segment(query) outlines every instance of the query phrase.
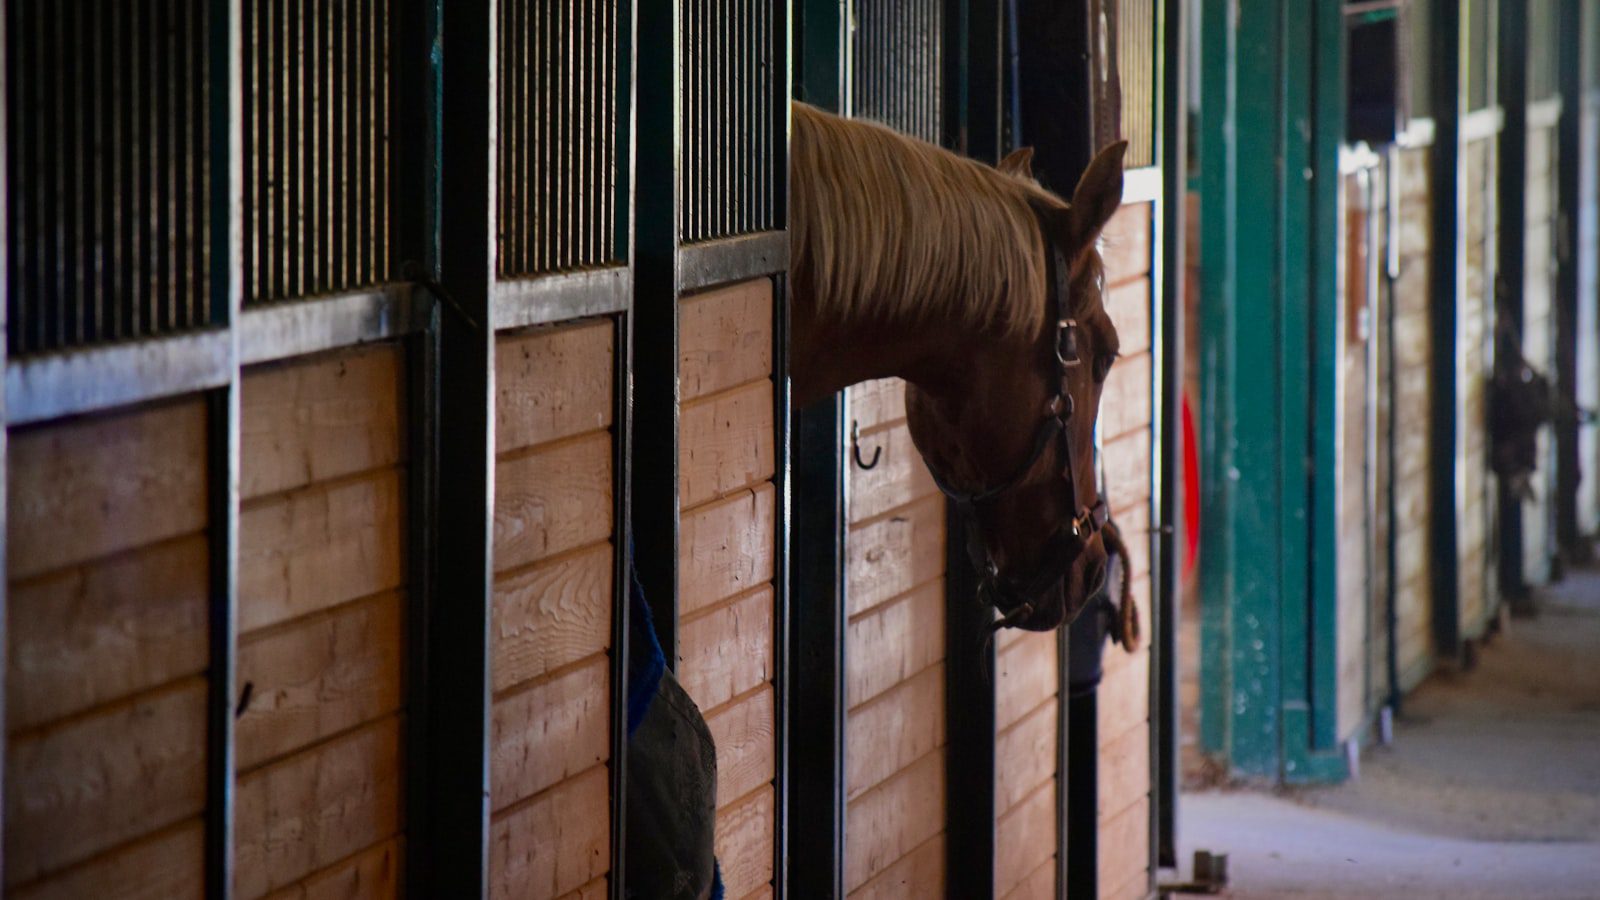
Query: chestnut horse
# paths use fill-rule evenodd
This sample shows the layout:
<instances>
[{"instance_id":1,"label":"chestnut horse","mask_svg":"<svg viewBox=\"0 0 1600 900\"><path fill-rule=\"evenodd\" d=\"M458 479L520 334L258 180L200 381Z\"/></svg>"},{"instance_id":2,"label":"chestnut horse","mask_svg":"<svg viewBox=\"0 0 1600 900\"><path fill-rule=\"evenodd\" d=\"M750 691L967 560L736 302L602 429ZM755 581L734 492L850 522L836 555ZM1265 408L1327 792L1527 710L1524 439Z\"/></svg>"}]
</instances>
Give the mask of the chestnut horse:
<instances>
[{"instance_id":1,"label":"chestnut horse","mask_svg":"<svg viewBox=\"0 0 1600 900\"><path fill-rule=\"evenodd\" d=\"M1103 272L1096 239L1121 202L1123 142L1107 148L1092 161L1068 203L1037 184L1029 173L1030 150L1017 151L994 169L869 122L847 119L795 102L791 140L791 351L795 402L803 406L864 380L893 376L905 378L909 432L939 485L968 520L968 552L980 576L980 595L1001 613L996 625L1048 631L1072 619L1104 584L1108 547L1120 549L1095 480L1094 431L1103 382L1119 348L1116 331L1103 305ZM1124 589L1124 621L1135 634Z\"/></svg>"}]
</instances>

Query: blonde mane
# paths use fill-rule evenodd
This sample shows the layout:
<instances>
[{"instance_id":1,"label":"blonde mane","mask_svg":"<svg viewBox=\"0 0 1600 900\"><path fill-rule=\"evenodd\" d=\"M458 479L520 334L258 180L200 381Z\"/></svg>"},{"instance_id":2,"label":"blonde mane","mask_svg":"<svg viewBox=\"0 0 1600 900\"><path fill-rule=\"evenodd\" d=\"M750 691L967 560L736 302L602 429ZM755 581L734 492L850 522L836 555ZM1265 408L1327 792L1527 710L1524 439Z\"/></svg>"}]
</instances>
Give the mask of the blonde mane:
<instances>
[{"instance_id":1,"label":"blonde mane","mask_svg":"<svg viewBox=\"0 0 1600 900\"><path fill-rule=\"evenodd\" d=\"M795 102L791 148L791 263L796 284L809 285L819 316L844 322L870 320L906 324L940 319L1009 336L1034 337L1043 323L1047 270L1044 244L1033 203L1065 207L1064 201L1035 184L869 122L845 119Z\"/></svg>"}]
</instances>

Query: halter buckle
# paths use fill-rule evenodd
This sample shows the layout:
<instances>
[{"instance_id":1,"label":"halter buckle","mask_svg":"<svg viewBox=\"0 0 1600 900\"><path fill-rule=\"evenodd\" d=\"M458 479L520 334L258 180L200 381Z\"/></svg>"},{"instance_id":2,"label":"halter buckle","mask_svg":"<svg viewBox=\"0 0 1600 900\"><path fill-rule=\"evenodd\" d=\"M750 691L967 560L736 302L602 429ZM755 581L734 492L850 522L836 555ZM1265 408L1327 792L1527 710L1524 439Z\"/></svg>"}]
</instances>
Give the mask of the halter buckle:
<instances>
[{"instance_id":1,"label":"halter buckle","mask_svg":"<svg viewBox=\"0 0 1600 900\"><path fill-rule=\"evenodd\" d=\"M1064 318L1059 320L1057 324L1055 354L1060 366L1064 368L1070 368L1078 366L1081 361L1078 346L1078 324L1074 318Z\"/></svg>"}]
</instances>

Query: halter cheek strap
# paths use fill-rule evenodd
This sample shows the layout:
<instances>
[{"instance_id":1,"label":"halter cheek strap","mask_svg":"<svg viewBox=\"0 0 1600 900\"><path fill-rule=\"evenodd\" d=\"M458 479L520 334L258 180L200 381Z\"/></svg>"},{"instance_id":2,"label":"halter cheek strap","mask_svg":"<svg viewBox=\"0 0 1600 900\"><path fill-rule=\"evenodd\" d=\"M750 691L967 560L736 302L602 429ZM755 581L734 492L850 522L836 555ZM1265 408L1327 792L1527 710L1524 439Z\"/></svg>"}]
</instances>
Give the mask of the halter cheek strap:
<instances>
[{"instance_id":1,"label":"halter cheek strap","mask_svg":"<svg viewBox=\"0 0 1600 900\"><path fill-rule=\"evenodd\" d=\"M1090 507L1079 506L1069 426L1076 408L1068 384L1072 370L1081 364L1077 321L1065 314L1069 292L1068 269L1058 249L1052 247L1050 266L1054 291L1056 331L1053 345L1057 362L1056 391L1037 429L1029 455L1011 476L999 484L976 492L958 491L933 472L934 483L953 501L967 525L966 551L980 577L979 596L982 603L1011 610L996 624L1008 627L1032 616L1035 600L1061 580L1098 531L1109 521L1109 510L1103 498ZM1058 443L1071 518L1057 528L1044 545L1040 569L1020 581L1002 576L984 544L977 520L977 506L992 502L1022 484L1053 442Z\"/></svg>"}]
</instances>

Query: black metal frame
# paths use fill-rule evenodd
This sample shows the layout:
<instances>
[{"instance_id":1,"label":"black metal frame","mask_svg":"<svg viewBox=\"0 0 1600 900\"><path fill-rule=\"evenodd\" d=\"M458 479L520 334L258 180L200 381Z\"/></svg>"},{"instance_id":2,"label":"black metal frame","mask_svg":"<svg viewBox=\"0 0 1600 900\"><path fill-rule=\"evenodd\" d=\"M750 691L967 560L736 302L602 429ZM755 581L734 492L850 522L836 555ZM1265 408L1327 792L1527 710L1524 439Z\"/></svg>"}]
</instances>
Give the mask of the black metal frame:
<instances>
[{"instance_id":1,"label":"black metal frame","mask_svg":"<svg viewBox=\"0 0 1600 900\"><path fill-rule=\"evenodd\" d=\"M1526 212L1528 109L1528 71L1529 27L1527 4L1510 2L1499 4L1498 77L1497 95L1503 110L1503 128L1497 160L1497 201L1504 238L1498 242L1497 272L1494 288L1495 318L1507 314L1520 346L1525 323L1524 292L1526 280ZM1520 599L1527 591L1523 545L1523 504L1506 482L1496 478L1499 525L1498 580L1503 597ZM1497 368L1505 363L1496 359Z\"/></svg>"},{"instance_id":2,"label":"black metal frame","mask_svg":"<svg viewBox=\"0 0 1600 900\"><path fill-rule=\"evenodd\" d=\"M1162 0L1158 15L1156 58L1160 67L1154 157L1161 168L1162 184L1158 229L1157 290L1152 303L1158 321L1160 376L1157 386L1159 462L1155 482L1156 531L1152 591L1150 716L1152 751L1152 885L1159 868L1177 866L1178 741L1180 736L1178 703L1177 628L1181 594L1182 549L1184 544L1181 421L1185 319L1184 292L1187 170L1186 27L1183 0Z\"/></svg>"},{"instance_id":3,"label":"black metal frame","mask_svg":"<svg viewBox=\"0 0 1600 900\"><path fill-rule=\"evenodd\" d=\"M795 454L792 475L797 500L793 509L793 552L791 620L794 649L789 661L789 716L806 727L789 730L790 770L809 787L791 793L788 838L791 864L788 887L795 897L840 900L846 896L844 880L846 821L846 687L847 619L845 607L847 510L844 447L847 402L842 393L791 413ZM839 112L844 99L843 10L839 0L805 0L795 21L797 61L796 94L813 105Z\"/></svg>"},{"instance_id":4,"label":"black metal frame","mask_svg":"<svg viewBox=\"0 0 1600 900\"><path fill-rule=\"evenodd\" d=\"M1460 199L1465 188L1461 164L1461 133L1464 91L1461 81L1459 43L1462 25L1460 4L1435 1L1430 36L1432 63L1432 111L1435 124L1431 173L1431 254L1429 311L1430 355L1430 503L1431 611L1435 652L1451 659L1460 651L1458 525L1455 508L1455 472L1457 376L1456 359Z\"/></svg>"},{"instance_id":5,"label":"black metal frame","mask_svg":"<svg viewBox=\"0 0 1600 900\"><path fill-rule=\"evenodd\" d=\"M401 341L407 362L407 698L405 807L416 850L405 855L405 883L418 895L483 896L487 890L489 714L488 640L492 590L493 360L496 325L512 327L593 315L615 316L614 496L619 530L630 519L632 268L500 283L494 279L494 202L489 166L494 147L492 1L396 0L391 23L395 57L414 63L394 66L388 91L394 119L391 253L419 284L396 282L348 293L243 307L236 223L243 214L240 42L242 0L210 0L211 120L218 125L211 147L211 302L213 326L125 343L96 345L7 360L0 418L10 427L99 412L181 394L205 396L208 420L209 647L204 878L208 897L233 896L234 837L239 433L241 367L376 341ZM629 564L625 541L616 541L612 660L612 872L624 871L622 810L626 787L626 670ZM629 3L617 87L622 146L631 147L633 6ZM617 190L625 199L635 184L625 164L619 166ZM619 222L617 238L626 247L632 228ZM452 473L449 492L438 490L445 467ZM440 402L477 394L481 403ZM622 897L621 878L613 877L610 894ZM4 462L5 432L0 430L0 463ZM0 241L0 273L8 261Z\"/></svg>"},{"instance_id":6,"label":"black metal frame","mask_svg":"<svg viewBox=\"0 0 1600 900\"><path fill-rule=\"evenodd\" d=\"M993 619L992 610L976 602L978 577L966 553L965 523L952 502L946 502L946 709L947 747L946 772L947 823L946 858L948 896L975 899L993 897L996 855L996 652L993 643L982 639ZM957 76L948 78L945 123L949 144L968 157L997 162L1003 153L1004 32L1000 0L953 0L956 14L946 19L959 23L952 37L958 49L945 55Z\"/></svg>"},{"instance_id":7,"label":"black metal frame","mask_svg":"<svg viewBox=\"0 0 1600 900\"><path fill-rule=\"evenodd\" d=\"M1580 255L1584 252L1581 228L1583 169L1595 162L1582 160L1583 126L1586 103L1584 77L1584 4L1578 0L1561 0L1558 5L1558 91L1562 101L1562 113L1558 128L1558 160L1557 183L1558 225L1556 237L1559 264L1555 297L1556 360L1555 383L1566 403L1576 409L1578 400L1579 354ZM1582 467L1578 424L1557 423L1555 431L1557 461L1554 498L1557 545L1567 558L1585 557L1579 520L1578 499Z\"/></svg>"}]
</instances>

